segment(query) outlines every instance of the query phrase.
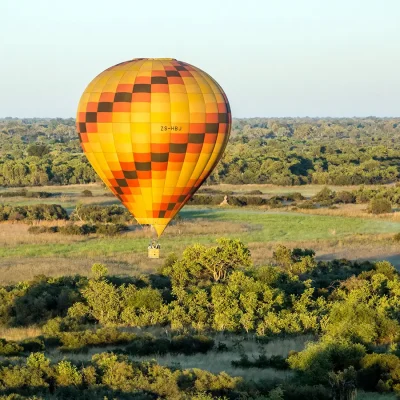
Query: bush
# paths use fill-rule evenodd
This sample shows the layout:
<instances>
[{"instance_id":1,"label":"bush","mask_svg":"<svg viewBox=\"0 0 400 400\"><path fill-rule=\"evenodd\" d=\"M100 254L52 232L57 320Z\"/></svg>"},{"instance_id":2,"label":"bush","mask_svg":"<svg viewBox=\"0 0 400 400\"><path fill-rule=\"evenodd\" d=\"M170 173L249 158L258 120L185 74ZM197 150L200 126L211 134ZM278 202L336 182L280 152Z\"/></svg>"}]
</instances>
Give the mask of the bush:
<instances>
[{"instance_id":1,"label":"bush","mask_svg":"<svg viewBox=\"0 0 400 400\"><path fill-rule=\"evenodd\" d=\"M81 194L82 197L93 197L93 193L89 190L85 189L87 190L83 190Z\"/></svg>"},{"instance_id":2,"label":"bush","mask_svg":"<svg viewBox=\"0 0 400 400\"><path fill-rule=\"evenodd\" d=\"M18 400L27 397L20 397L19 394L28 395L30 399L39 399L34 395L40 395L46 398L63 399L112 399L117 398L122 400L135 399L139 400L162 399L193 399L204 400L234 398L238 398L236 390L242 379L232 377L223 372L217 375L199 369L183 370L176 368L170 368L159 365L154 362L132 362L125 356L112 353L100 353L93 356L91 362L87 362L85 366L75 364L68 360L63 360L54 365L41 353L32 353L23 364L22 361L15 365L4 366L0 371L1 393L13 393L6 400ZM271 390L269 399L282 399L280 389Z\"/></svg>"},{"instance_id":3,"label":"bush","mask_svg":"<svg viewBox=\"0 0 400 400\"><path fill-rule=\"evenodd\" d=\"M313 209L317 208L315 204L313 202L309 201L305 201L305 202L299 204L296 206L300 209Z\"/></svg>"},{"instance_id":4,"label":"bush","mask_svg":"<svg viewBox=\"0 0 400 400\"><path fill-rule=\"evenodd\" d=\"M70 219L74 221L88 222L92 224L103 223L112 223L116 224L133 223L134 219L128 210L124 207L116 205L107 206L93 205L82 205L78 204L75 209L71 214Z\"/></svg>"},{"instance_id":5,"label":"bush","mask_svg":"<svg viewBox=\"0 0 400 400\"><path fill-rule=\"evenodd\" d=\"M27 190L25 189L21 189L23 190L15 191L10 191L0 192L0 197L4 198L15 197L25 197L27 193Z\"/></svg>"},{"instance_id":6,"label":"bush","mask_svg":"<svg viewBox=\"0 0 400 400\"><path fill-rule=\"evenodd\" d=\"M169 353L189 355L200 353L204 354L213 349L214 345L214 340L204 335L182 335L176 336L171 339L165 338L155 338L149 335L146 336L138 337L126 348L126 353L134 355L143 356L154 354L159 354L161 355Z\"/></svg>"},{"instance_id":7,"label":"bush","mask_svg":"<svg viewBox=\"0 0 400 400\"><path fill-rule=\"evenodd\" d=\"M63 321L61 317L57 317L50 319L42 326L42 330L45 335L50 336L56 336L61 332L64 330L64 326Z\"/></svg>"},{"instance_id":8,"label":"bush","mask_svg":"<svg viewBox=\"0 0 400 400\"><path fill-rule=\"evenodd\" d=\"M38 205L20 206L0 205L0 221L17 221L54 220L64 220L68 219L68 215L66 210L62 207L56 204L36 204Z\"/></svg>"},{"instance_id":9,"label":"bush","mask_svg":"<svg viewBox=\"0 0 400 400\"><path fill-rule=\"evenodd\" d=\"M202 187L196 192L199 194L214 194L212 195L219 194L225 194L220 190L208 187Z\"/></svg>"},{"instance_id":10,"label":"bush","mask_svg":"<svg viewBox=\"0 0 400 400\"><path fill-rule=\"evenodd\" d=\"M25 350L24 349L21 345L20 345L15 342L5 340L0 338L0 355L3 356L13 356L18 355Z\"/></svg>"},{"instance_id":11,"label":"bush","mask_svg":"<svg viewBox=\"0 0 400 400\"><path fill-rule=\"evenodd\" d=\"M267 204L268 201L265 199L261 197L255 196L249 196L246 198L247 204L247 205L252 206L259 206Z\"/></svg>"},{"instance_id":12,"label":"bush","mask_svg":"<svg viewBox=\"0 0 400 400\"><path fill-rule=\"evenodd\" d=\"M323 189L314 196L313 196L312 200L315 202L323 202L332 201L335 195L335 194L332 190L327 187L324 187Z\"/></svg>"},{"instance_id":13,"label":"bush","mask_svg":"<svg viewBox=\"0 0 400 400\"><path fill-rule=\"evenodd\" d=\"M46 192L29 192L25 189L21 189L23 190L15 191L10 191L0 192L0 197L4 198L17 197L38 198L47 198L52 196L52 193Z\"/></svg>"},{"instance_id":14,"label":"bush","mask_svg":"<svg viewBox=\"0 0 400 400\"><path fill-rule=\"evenodd\" d=\"M75 365L68 361L60 361L56 367L56 381L59 386L71 386L75 387L81 384L83 379L82 374Z\"/></svg>"},{"instance_id":15,"label":"bush","mask_svg":"<svg viewBox=\"0 0 400 400\"><path fill-rule=\"evenodd\" d=\"M214 349L218 352L226 352L230 349L228 347L225 343L221 342L218 342L218 344L216 348Z\"/></svg>"},{"instance_id":16,"label":"bush","mask_svg":"<svg viewBox=\"0 0 400 400\"><path fill-rule=\"evenodd\" d=\"M400 232L398 233L397 233L393 236L393 240L397 242L400 242Z\"/></svg>"},{"instance_id":17,"label":"bush","mask_svg":"<svg viewBox=\"0 0 400 400\"><path fill-rule=\"evenodd\" d=\"M361 369L358 374L358 382L360 386L366 390L376 391L374 390L385 391L384 386L388 390L392 390L396 384L400 389L400 360L395 354L379 354L374 353L368 354L361 360Z\"/></svg>"},{"instance_id":18,"label":"bush","mask_svg":"<svg viewBox=\"0 0 400 400\"><path fill-rule=\"evenodd\" d=\"M149 335L141 337L137 337L123 352L124 353L137 356L145 356L155 354L163 355L167 354L170 350L171 346L171 341L166 338L155 338Z\"/></svg>"},{"instance_id":19,"label":"bush","mask_svg":"<svg viewBox=\"0 0 400 400\"><path fill-rule=\"evenodd\" d=\"M228 204L240 207L247 206L259 206L269 204L270 201L261 197L257 196L230 196L228 199Z\"/></svg>"},{"instance_id":20,"label":"bush","mask_svg":"<svg viewBox=\"0 0 400 400\"><path fill-rule=\"evenodd\" d=\"M169 353L190 355L200 353L204 354L211 350L214 346L214 340L206 336L198 335L182 335L171 338L173 339L163 338L155 338L151 335L137 336L134 334L119 331L115 328L102 328L95 331L88 330L75 332L57 332L62 345L61 351L67 352L68 351L87 351L87 347L105 346L129 344L124 350L120 350L119 353L141 356L156 354L165 354Z\"/></svg>"},{"instance_id":21,"label":"bush","mask_svg":"<svg viewBox=\"0 0 400 400\"><path fill-rule=\"evenodd\" d=\"M309 343L304 350L298 353L293 353L288 357L288 361L291 368L299 371L300 377L303 383L318 384L327 384L329 380L329 374L332 370L336 372L352 366L358 368L362 359L365 355L366 350L364 346L360 344L354 344L350 342L342 340L334 340L313 343Z\"/></svg>"},{"instance_id":22,"label":"bush","mask_svg":"<svg viewBox=\"0 0 400 400\"><path fill-rule=\"evenodd\" d=\"M232 206L243 207L243 206L247 206L247 197L245 196L229 196L228 199L228 204Z\"/></svg>"},{"instance_id":23,"label":"bush","mask_svg":"<svg viewBox=\"0 0 400 400\"><path fill-rule=\"evenodd\" d=\"M219 205L224 199L224 195L220 194L195 194L190 200L189 204L194 205Z\"/></svg>"},{"instance_id":24,"label":"bush","mask_svg":"<svg viewBox=\"0 0 400 400\"><path fill-rule=\"evenodd\" d=\"M193 336L187 335L175 336L177 337L172 338L171 345L171 353L179 353L187 355L198 353L206 353L211 350L214 346L214 340L206 336L202 335L197 335Z\"/></svg>"},{"instance_id":25,"label":"bush","mask_svg":"<svg viewBox=\"0 0 400 400\"><path fill-rule=\"evenodd\" d=\"M334 199L336 203L342 203L346 204L355 203L356 201L356 197L353 193L346 191L340 191L342 192L337 192Z\"/></svg>"},{"instance_id":26,"label":"bush","mask_svg":"<svg viewBox=\"0 0 400 400\"><path fill-rule=\"evenodd\" d=\"M19 343L22 347L24 352L37 352L44 351L45 349L45 345L43 340L39 338L34 338L30 339L26 339Z\"/></svg>"},{"instance_id":27,"label":"bush","mask_svg":"<svg viewBox=\"0 0 400 400\"><path fill-rule=\"evenodd\" d=\"M8 311L8 317L0 315L5 322L15 326L26 326L43 323L57 316L65 316L69 307L77 301L81 299L79 291L80 288L88 279L78 276L74 277L48 278L41 276L30 282L24 282L23 286L17 285L12 289L15 294L7 305ZM0 298L0 310L2 312L3 301L5 304L4 298Z\"/></svg>"},{"instance_id":28,"label":"bush","mask_svg":"<svg viewBox=\"0 0 400 400\"><path fill-rule=\"evenodd\" d=\"M46 198L50 197L54 195L53 193L45 192L26 192L26 193L25 197L30 198Z\"/></svg>"},{"instance_id":29,"label":"bush","mask_svg":"<svg viewBox=\"0 0 400 400\"><path fill-rule=\"evenodd\" d=\"M369 206L368 211L373 214L377 214L390 213L392 212L392 206L390 202L390 201L383 198L376 198L371 200Z\"/></svg>"},{"instance_id":30,"label":"bush","mask_svg":"<svg viewBox=\"0 0 400 400\"><path fill-rule=\"evenodd\" d=\"M77 332L62 332L60 335L60 340L62 344L61 351L81 351L86 350L87 347L115 345L124 344L132 342L136 337L136 335L120 331L115 328L102 328L95 331L88 330Z\"/></svg>"},{"instance_id":31,"label":"bush","mask_svg":"<svg viewBox=\"0 0 400 400\"><path fill-rule=\"evenodd\" d=\"M290 193L286 195L285 196L287 201L300 201L305 199L305 197L299 192L292 192L294 193Z\"/></svg>"},{"instance_id":32,"label":"bush","mask_svg":"<svg viewBox=\"0 0 400 400\"><path fill-rule=\"evenodd\" d=\"M246 354L243 354L239 360L235 360L231 362L232 366L236 368L258 368L262 369L267 368L274 368L280 370L285 370L289 368L287 360L283 357L278 355L274 355L268 358L265 354L261 354L256 358L252 362Z\"/></svg>"},{"instance_id":33,"label":"bush","mask_svg":"<svg viewBox=\"0 0 400 400\"><path fill-rule=\"evenodd\" d=\"M128 230L128 226L124 224L98 224L94 226L94 229L95 233L102 235L110 236L114 236L119 234Z\"/></svg>"},{"instance_id":34,"label":"bush","mask_svg":"<svg viewBox=\"0 0 400 400\"><path fill-rule=\"evenodd\" d=\"M45 226L30 226L28 229L28 233L34 234L51 233L57 233L59 230L60 229L56 226L47 227Z\"/></svg>"},{"instance_id":35,"label":"bush","mask_svg":"<svg viewBox=\"0 0 400 400\"><path fill-rule=\"evenodd\" d=\"M28 229L28 233L35 234L45 233L47 229L46 227L42 226L30 226Z\"/></svg>"},{"instance_id":36,"label":"bush","mask_svg":"<svg viewBox=\"0 0 400 400\"><path fill-rule=\"evenodd\" d=\"M128 230L128 226L124 224L99 224L95 225L85 224L81 225L69 224L68 225L59 227L55 226L48 227L44 226L32 226L28 228L28 232L32 234L53 233L60 233L66 235L86 235L96 233L100 235L110 236L114 236Z\"/></svg>"},{"instance_id":37,"label":"bush","mask_svg":"<svg viewBox=\"0 0 400 400\"><path fill-rule=\"evenodd\" d=\"M320 201L319 204L321 207L329 207L329 208L333 206L334 202L333 198L332 200Z\"/></svg>"},{"instance_id":38,"label":"bush","mask_svg":"<svg viewBox=\"0 0 400 400\"><path fill-rule=\"evenodd\" d=\"M81 225L81 226L73 224L67 224L69 225L59 227L59 231L61 234L68 235L86 235L90 233L95 233L95 227L87 224Z\"/></svg>"},{"instance_id":39,"label":"bush","mask_svg":"<svg viewBox=\"0 0 400 400\"><path fill-rule=\"evenodd\" d=\"M234 206L241 207L249 205L257 206L267 204L267 200L261 197L257 196L236 196L228 195L228 204ZM214 195L208 194L195 194L190 201L190 204L195 205L219 205L224 201L225 195L219 194ZM260 191L256 191L257 193Z\"/></svg>"}]
</instances>

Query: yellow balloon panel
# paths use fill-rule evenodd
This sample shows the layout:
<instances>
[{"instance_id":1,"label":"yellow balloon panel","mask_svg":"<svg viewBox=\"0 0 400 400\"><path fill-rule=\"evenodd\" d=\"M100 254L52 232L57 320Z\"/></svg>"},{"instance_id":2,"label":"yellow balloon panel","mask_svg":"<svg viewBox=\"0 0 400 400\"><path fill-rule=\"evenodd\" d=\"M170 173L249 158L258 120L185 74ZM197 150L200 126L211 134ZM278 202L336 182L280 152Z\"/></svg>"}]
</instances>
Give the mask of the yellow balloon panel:
<instances>
[{"instance_id":1,"label":"yellow balloon panel","mask_svg":"<svg viewBox=\"0 0 400 400\"><path fill-rule=\"evenodd\" d=\"M173 59L134 59L109 68L95 78L88 86L80 100L77 116L77 127L82 147L94 169L109 188L131 212L139 223L153 225L159 236L171 220L196 191L210 174L218 162L228 141L231 125L231 114L228 99L218 83L203 71L189 64Z\"/></svg>"}]
</instances>

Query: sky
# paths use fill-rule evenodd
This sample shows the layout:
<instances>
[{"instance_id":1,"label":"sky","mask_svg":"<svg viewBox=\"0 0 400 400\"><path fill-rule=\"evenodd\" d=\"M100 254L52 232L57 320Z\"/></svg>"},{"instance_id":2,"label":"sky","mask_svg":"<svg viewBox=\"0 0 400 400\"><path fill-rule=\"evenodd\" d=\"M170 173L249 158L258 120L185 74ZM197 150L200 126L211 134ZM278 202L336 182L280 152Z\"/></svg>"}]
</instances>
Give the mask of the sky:
<instances>
[{"instance_id":1,"label":"sky","mask_svg":"<svg viewBox=\"0 0 400 400\"><path fill-rule=\"evenodd\" d=\"M400 0L392 0L130 0L0 0L0 117L74 117L80 97L88 83L103 70L120 62L139 57L170 57L193 64L207 72L219 82L228 96L234 117L305 117L400 116Z\"/></svg>"}]
</instances>

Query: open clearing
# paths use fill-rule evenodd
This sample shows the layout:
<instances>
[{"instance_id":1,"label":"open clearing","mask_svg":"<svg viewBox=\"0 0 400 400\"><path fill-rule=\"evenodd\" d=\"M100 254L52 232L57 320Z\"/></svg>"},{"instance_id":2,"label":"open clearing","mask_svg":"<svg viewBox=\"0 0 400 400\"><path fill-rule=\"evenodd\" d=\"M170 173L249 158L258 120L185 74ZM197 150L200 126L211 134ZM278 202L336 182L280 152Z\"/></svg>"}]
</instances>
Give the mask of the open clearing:
<instances>
[{"instance_id":1,"label":"open clearing","mask_svg":"<svg viewBox=\"0 0 400 400\"><path fill-rule=\"evenodd\" d=\"M113 274L137 274L154 271L162 263L165 256L172 252L180 254L185 247L195 243L212 244L220 236L240 239L250 247L254 262L259 265L267 263L275 246L280 243L293 247L306 247L315 249L318 257L326 259L337 258L364 259L388 259L399 267L398 245L391 239L394 233L400 232L400 223L382 220L303 214L297 213L262 211L239 209L210 209L187 207L181 213L182 219L168 227L160 242L162 246L162 258L158 260L149 260L146 255L148 242L152 235L150 228L133 227L131 231L117 237L83 236L67 236L49 233L34 235L28 233L28 225L20 223L16 224L4 223L0 225L0 258L1 282L19 281L25 279L30 279L39 274L58 275L81 273L88 273L92 264L96 262L105 263Z\"/></svg>"},{"instance_id":2,"label":"open clearing","mask_svg":"<svg viewBox=\"0 0 400 400\"><path fill-rule=\"evenodd\" d=\"M300 212L245 208L185 206L180 213L181 218L171 224L166 230L160 241L162 247L161 260L148 260L147 255L147 246L152 234L151 229L133 226L130 231L117 237L85 236L67 236L49 233L36 235L28 234L28 225L21 223L0 223L0 282L4 283L30 279L36 275L43 274L56 276L75 273L87 274L92 264L98 262L105 263L113 274L131 275L152 272L162 264L164 258L171 252L181 253L184 248L195 243L212 244L220 236L240 239L250 247L254 263L258 265L267 263L276 244L284 244L290 247L305 247L314 249L319 259L345 258L363 260L367 259L374 260L387 259L400 268L400 254L397 243L391 239L395 233L400 232L400 222L394 215L390 218L374 218L363 214L358 205L340 210L304 210ZM87 185L53 186L27 189L31 191L45 191L59 194L53 197L42 199L33 199L21 197L3 198L2 202L15 205L46 203L57 203L71 211L78 202L89 204L118 204L118 200L109 196L100 184ZM237 193L257 189L266 194L300 191L309 195L319 191L323 186L281 187L266 185L248 185L242 186L225 185L212 188L223 191L235 189ZM80 197L84 189L92 190L93 197ZM64 222L46 222L45 225L56 225ZM15 191L20 189L11 188L7 191ZM347 187L341 187L334 190L343 190Z\"/></svg>"}]
</instances>

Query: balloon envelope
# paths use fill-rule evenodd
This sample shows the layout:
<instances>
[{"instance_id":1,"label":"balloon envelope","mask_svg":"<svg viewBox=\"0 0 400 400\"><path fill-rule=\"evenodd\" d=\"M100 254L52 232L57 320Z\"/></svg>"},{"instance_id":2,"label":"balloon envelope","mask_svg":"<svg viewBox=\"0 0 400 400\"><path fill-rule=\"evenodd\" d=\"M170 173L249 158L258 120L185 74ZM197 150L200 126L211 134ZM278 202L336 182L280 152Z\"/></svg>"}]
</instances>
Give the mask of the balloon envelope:
<instances>
[{"instance_id":1,"label":"balloon envelope","mask_svg":"<svg viewBox=\"0 0 400 400\"><path fill-rule=\"evenodd\" d=\"M140 224L153 225L159 237L170 221L191 197L209 175L218 162L228 141L231 124L231 114L227 97L216 81L203 71L189 64L173 59L134 59L114 66L99 74L87 87L80 100L77 116L77 127L82 147L89 161L102 180L129 210Z\"/></svg>"}]
</instances>

